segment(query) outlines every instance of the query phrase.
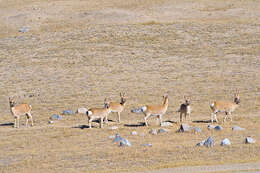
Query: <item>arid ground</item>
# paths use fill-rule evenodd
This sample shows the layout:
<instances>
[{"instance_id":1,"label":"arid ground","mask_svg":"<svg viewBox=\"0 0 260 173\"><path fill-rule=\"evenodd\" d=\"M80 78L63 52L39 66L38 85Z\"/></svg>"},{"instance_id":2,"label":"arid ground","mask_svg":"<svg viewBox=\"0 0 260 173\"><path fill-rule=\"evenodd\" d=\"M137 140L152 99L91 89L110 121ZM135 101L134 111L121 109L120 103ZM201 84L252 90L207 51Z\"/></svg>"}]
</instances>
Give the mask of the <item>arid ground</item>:
<instances>
[{"instance_id":1,"label":"arid ground","mask_svg":"<svg viewBox=\"0 0 260 173\"><path fill-rule=\"evenodd\" d=\"M141 1L131 0L87 0L51 0L0 0L0 134L0 172L134 172L188 166L252 163L259 163L260 159L260 34L260 0L145 0ZM127 105L121 116L121 124L116 122L117 118L115 114L110 115L110 122L101 130L96 122L93 129L78 128L87 124L87 118L85 114L64 115L62 120L49 124L49 119L52 114L59 114L66 109L75 110L79 107L103 107L104 97L112 101L119 101L119 92L126 92ZM159 129L158 121L155 117L149 120L149 127L142 126L144 115L130 113L131 108L149 104L161 104L164 93L169 93L169 108L162 120L173 122L173 126L166 128L170 131L166 134L152 135L148 133L151 128ZM209 103L214 100L232 100L235 89L240 89L241 105L233 114L233 122L222 123L224 114L218 115L223 131L208 130L210 115ZM25 127L25 117L21 117L21 129L12 128L14 120L10 112L8 96L15 96L17 103L28 103L32 105L35 127ZM175 133L180 125L177 111L183 99L184 94L192 97L191 103L192 109L190 125L202 128L202 133ZM108 137L118 132L132 143L132 147L121 147ZM197 143L208 138L213 135L215 142L214 148L196 147ZM225 147L219 146L223 138L230 138L231 146ZM248 145L243 142L247 136L253 137L257 143ZM243 127L244 131L232 131L233 124ZM30 30L24 33L18 31L25 26ZM112 126L119 126L117 130L108 130ZM152 147L140 146L151 142ZM138 135L131 135L131 131L136 131Z\"/></svg>"}]
</instances>

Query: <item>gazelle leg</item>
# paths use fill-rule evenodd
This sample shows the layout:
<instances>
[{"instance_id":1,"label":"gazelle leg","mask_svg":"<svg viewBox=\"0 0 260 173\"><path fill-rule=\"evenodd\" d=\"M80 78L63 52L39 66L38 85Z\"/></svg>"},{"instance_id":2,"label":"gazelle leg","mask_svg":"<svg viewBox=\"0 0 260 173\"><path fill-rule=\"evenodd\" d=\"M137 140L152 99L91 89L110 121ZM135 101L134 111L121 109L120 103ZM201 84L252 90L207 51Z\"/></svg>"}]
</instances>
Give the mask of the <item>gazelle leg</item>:
<instances>
[{"instance_id":1,"label":"gazelle leg","mask_svg":"<svg viewBox=\"0 0 260 173\"><path fill-rule=\"evenodd\" d=\"M151 114L145 114L145 119L144 117L145 123L145 125L148 126L148 125L147 121Z\"/></svg>"},{"instance_id":2,"label":"gazelle leg","mask_svg":"<svg viewBox=\"0 0 260 173\"><path fill-rule=\"evenodd\" d=\"M118 112L118 123L120 123L120 112Z\"/></svg>"},{"instance_id":3,"label":"gazelle leg","mask_svg":"<svg viewBox=\"0 0 260 173\"><path fill-rule=\"evenodd\" d=\"M103 119L105 119L101 117L100 122L100 128L103 128Z\"/></svg>"},{"instance_id":4,"label":"gazelle leg","mask_svg":"<svg viewBox=\"0 0 260 173\"><path fill-rule=\"evenodd\" d=\"M18 116L16 122L17 120L16 125L16 127L19 128L20 124L20 119L19 121L20 118Z\"/></svg>"},{"instance_id":5,"label":"gazelle leg","mask_svg":"<svg viewBox=\"0 0 260 173\"><path fill-rule=\"evenodd\" d=\"M103 122L108 123L108 113L105 117L105 121Z\"/></svg>"},{"instance_id":6,"label":"gazelle leg","mask_svg":"<svg viewBox=\"0 0 260 173\"><path fill-rule=\"evenodd\" d=\"M162 115L159 115L160 126L162 126Z\"/></svg>"},{"instance_id":7,"label":"gazelle leg","mask_svg":"<svg viewBox=\"0 0 260 173\"><path fill-rule=\"evenodd\" d=\"M29 116L30 115L26 114L26 127L28 127Z\"/></svg>"},{"instance_id":8,"label":"gazelle leg","mask_svg":"<svg viewBox=\"0 0 260 173\"><path fill-rule=\"evenodd\" d=\"M17 118L15 116L14 124L14 128L18 127L17 126Z\"/></svg>"},{"instance_id":9,"label":"gazelle leg","mask_svg":"<svg viewBox=\"0 0 260 173\"><path fill-rule=\"evenodd\" d=\"M230 119L232 123L232 114L230 112Z\"/></svg>"},{"instance_id":10,"label":"gazelle leg","mask_svg":"<svg viewBox=\"0 0 260 173\"><path fill-rule=\"evenodd\" d=\"M88 122L89 128L92 128L91 124L92 120L93 119L89 119Z\"/></svg>"},{"instance_id":11,"label":"gazelle leg","mask_svg":"<svg viewBox=\"0 0 260 173\"><path fill-rule=\"evenodd\" d=\"M182 113L180 113L180 123L182 123Z\"/></svg>"},{"instance_id":12,"label":"gazelle leg","mask_svg":"<svg viewBox=\"0 0 260 173\"><path fill-rule=\"evenodd\" d=\"M224 120L224 124L226 120L226 119L228 116L228 112L225 112L226 116L225 114Z\"/></svg>"}]
</instances>

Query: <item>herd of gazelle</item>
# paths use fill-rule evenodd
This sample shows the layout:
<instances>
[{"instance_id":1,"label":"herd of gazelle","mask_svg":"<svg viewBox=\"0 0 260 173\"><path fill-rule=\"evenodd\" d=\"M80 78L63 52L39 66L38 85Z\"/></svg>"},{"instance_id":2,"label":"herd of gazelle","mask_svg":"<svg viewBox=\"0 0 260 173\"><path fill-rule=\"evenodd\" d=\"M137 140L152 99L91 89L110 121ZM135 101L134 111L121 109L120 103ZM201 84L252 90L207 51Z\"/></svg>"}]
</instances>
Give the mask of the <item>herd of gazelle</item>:
<instances>
[{"instance_id":1,"label":"herd of gazelle","mask_svg":"<svg viewBox=\"0 0 260 173\"><path fill-rule=\"evenodd\" d=\"M89 128L92 128L91 124L93 120L99 120L100 124L100 128L102 128L104 122L108 122L108 115L113 112L118 114L118 122L120 122L120 114L124 109L126 105L126 101L125 94L120 93L121 98L120 102L108 102L106 98L104 101L104 108L93 108L89 109L86 113L88 120ZM240 102L239 93L237 89L234 95L234 101L214 101L210 103L210 107L212 111L211 120L212 124L215 118L216 123L218 121L216 116L218 112L224 112L226 115L224 121L224 123L229 115L231 122L232 120L232 113L238 106ZM158 116L161 126L162 124L162 119L168 108L168 95L163 95L163 103L160 105L150 105L150 104L143 106L140 108L135 108L130 111L136 113L143 113L145 116L144 121L145 119L145 125L148 126L148 118L152 116ZM26 127L30 118L31 121L31 126L33 126L33 121L31 113L32 106L28 104L23 104L15 105L14 99L9 97L10 110L15 119L14 123L14 127L19 128L19 122L20 116L26 115ZM180 115L180 121L181 123L184 115L186 121L187 115L190 119L191 110L190 105L190 97L184 96L185 101L180 107L178 111Z\"/></svg>"}]
</instances>

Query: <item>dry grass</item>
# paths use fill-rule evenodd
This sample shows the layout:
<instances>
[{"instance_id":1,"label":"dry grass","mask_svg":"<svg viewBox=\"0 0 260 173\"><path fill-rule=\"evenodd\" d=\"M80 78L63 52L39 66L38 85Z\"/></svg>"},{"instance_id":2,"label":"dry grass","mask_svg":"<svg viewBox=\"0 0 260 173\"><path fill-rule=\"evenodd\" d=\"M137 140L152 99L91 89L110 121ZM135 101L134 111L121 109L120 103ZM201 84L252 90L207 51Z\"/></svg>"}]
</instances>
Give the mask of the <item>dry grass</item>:
<instances>
[{"instance_id":1,"label":"dry grass","mask_svg":"<svg viewBox=\"0 0 260 173\"><path fill-rule=\"evenodd\" d=\"M260 62L259 1L218 1L217 5L208 0L194 1L166 1L133 1L61 1L12 1L0 5L0 78L0 107L2 114L0 121L1 140L0 147L5 151L0 154L0 171L5 172L98 172L133 171L188 165L221 164L260 161L259 137L260 81L259 76ZM225 124L222 132L207 131L207 123L190 123L203 129L201 134L183 134L175 133L179 125L175 123L168 134L152 136L147 132L152 128L158 128L158 123L155 118L150 120L151 127L128 127L143 122L143 115L130 114L130 109L148 103L162 103L161 95L169 91L169 108L163 120L178 121L177 110L184 94L192 96L192 112L191 116L193 120L210 120L209 102L215 99L232 99L232 91L237 88L241 91L241 105L234 114L234 122ZM83 106L90 107L102 106L104 98L108 97L112 100L118 100L120 91L127 92L127 106L121 117L122 124L111 122L102 129L86 129L74 128L88 123L84 115L66 116L52 125L48 125L48 119L54 113L59 113L65 109L76 109ZM32 104L35 127L16 129L7 124L14 120L9 111L8 99L9 95L17 95L17 101ZM107 137L117 132L130 140L133 146L129 148L120 148ZM194 147L196 143L207 138L210 134L215 138L217 145L211 149ZM252 145L244 145L244 138L249 135L254 137L258 143ZM219 147L220 140L228 137L233 144L229 147ZM232 132L231 127L235 124L247 129L241 132ZM18 33L18 29L26 25L30 26L29 33ZM119 129L115 131L108 130L107 126L118 125ZM132 130L144 135L130 136ZM153 147L141 147L145 143L152 143ZM110 119L116 120L116 116L112 115ZM35 97L28 97L33 93Z\"/></svg>"}]
</instances>

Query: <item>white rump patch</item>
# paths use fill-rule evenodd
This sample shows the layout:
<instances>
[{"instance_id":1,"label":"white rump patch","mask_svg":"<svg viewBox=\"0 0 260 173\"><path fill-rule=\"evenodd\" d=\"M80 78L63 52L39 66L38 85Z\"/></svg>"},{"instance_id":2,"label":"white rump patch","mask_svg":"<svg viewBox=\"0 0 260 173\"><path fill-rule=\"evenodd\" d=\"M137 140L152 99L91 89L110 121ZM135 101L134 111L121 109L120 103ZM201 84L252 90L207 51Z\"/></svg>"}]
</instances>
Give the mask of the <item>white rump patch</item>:
<instances>
[{"instance_id":1,"label":"white rump patch","mask_svg":"<svg viewBox=\"0 0 260 173\"><path fill-rule=\"evenodd\" d=\"M142 112L144 112L148 109L146 108L148 107L144 106L142 107L141 108Z\"/></svg>"},{"instance_id":2,"label":"white rump patch","mask_svg":"<svg viewBox=\"0 0 260 173\"><path fill-rule=\"evenodd\" d=\"M93 114L91 111L87 111L89 116Z\"/></svg>"},{"instance_id":3,"label":"white rump patch","mask_svg":"<svg viewBox=\"0 0 260 173\"><path fill-rule=\"evenodd\" d=\"M210 106L212 109L214 107L214 103L211 103Z\"/></svg>"}]
</instances>

